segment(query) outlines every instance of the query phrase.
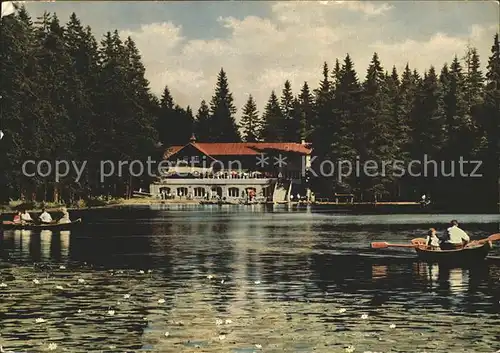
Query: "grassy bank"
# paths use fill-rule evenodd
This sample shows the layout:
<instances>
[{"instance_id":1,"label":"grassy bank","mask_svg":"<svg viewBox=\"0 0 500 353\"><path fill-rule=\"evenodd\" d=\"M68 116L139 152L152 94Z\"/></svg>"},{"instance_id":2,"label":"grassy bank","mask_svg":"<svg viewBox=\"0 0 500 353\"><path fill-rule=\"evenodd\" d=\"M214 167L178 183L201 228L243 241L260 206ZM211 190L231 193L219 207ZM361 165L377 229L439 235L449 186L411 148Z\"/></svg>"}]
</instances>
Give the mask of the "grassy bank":
<instances>
[{"instance_id":1,"label":"grassy bank","mask_svg":"<svg viewBox=\"0 0 500 353\"><path fill-rule=\"evenodd\" d=\"M44 208L48 210L55 211L59 210L63 207L65 207L69 210L88 209L117 206L125 203L125 199L111 199L107 200L103 198L94 198L96 199L84 200L80 200L71 204L56 203L50 202L27 201L19 200L11 200L8 204L0 205L0 213L14 213L20 210L26 210L30 212L40 212Z\"/></svg>"},{"instance_id":2,"label":"grassy bank","mask_svg":"<svg viewBox=\"0 0 500 353\"><path fill-rule=\"evenodd\" d=\"M199 204L199 200L188 200L184 199L166 200L162 200L149 198L118 199L114 199L106 200L102 198L99 198L86 201L82 200L69 205L60 203L42 202L29 202L18 200L13 200L5 205L0 205L0 213L7 214L12 214L20 210L26 210L29 212L41 212L42 208L46 209L53 212L58 211L63 207L65 207L69 210L93 209L114 207L121 206L146 205L157 204Z\"/></svg>"}]
</instances>

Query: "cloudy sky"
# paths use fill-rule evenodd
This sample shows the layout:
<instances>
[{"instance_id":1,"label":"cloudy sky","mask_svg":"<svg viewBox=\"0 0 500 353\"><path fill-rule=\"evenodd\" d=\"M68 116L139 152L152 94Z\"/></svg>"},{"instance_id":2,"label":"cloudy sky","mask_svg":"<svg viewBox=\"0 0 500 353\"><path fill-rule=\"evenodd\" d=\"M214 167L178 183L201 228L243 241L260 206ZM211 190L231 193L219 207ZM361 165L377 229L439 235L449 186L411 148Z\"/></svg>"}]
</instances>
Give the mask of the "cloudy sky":
<instances>
[{"instance_id":1,"label":"cloudy sky","mask_svg":"<svg viewBox=\"0 0 500 353\"><path fill-rule=\"evenodd\" d=\"M422 72L432 64L440 69L443 64L452 60L455 55L462 57L468 44L478 48L484 66L487 60L494 33L498 31L499 9L496 1L480 2L401 1L397 2L338 1L298 2L245 1L113 2L34 2L25 4L32 17L40 16L44 11L56 13L64 23L74 11L85 25L90 25L99 40L105 32L116 29L124 36L131 36L140 48L152 90L159 95L165 85L169 86L177 103L184 106L189 104L196 112L202 99L209 101L214 89L217 74L221 67L226 71L239 113L249 94L255 97L261 112L272 90L280 94L284 80L289 79L296 94L305 80L315 89L321 77L321 70L324 60L333 66L336 58L343 59L348 52L353 59L359 75L363 78L373 52L378 52L384 67L389 70L394 64L400 71L408 61L410 66Z\"/></svg>"}]
</instances>

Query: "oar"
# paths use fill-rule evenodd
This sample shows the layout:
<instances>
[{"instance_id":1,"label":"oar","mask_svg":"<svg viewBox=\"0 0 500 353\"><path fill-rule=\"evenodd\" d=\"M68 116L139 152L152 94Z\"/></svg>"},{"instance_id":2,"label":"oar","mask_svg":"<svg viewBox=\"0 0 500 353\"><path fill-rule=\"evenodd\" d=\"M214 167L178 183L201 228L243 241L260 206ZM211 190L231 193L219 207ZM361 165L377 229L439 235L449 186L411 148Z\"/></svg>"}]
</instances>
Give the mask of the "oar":
<instances>
[{"instance_id":1,"label":"oar","mask_svg":"<svg viewBox=\"0 0 500 353\"><path fill-rule=\"evenodd\" d=\"M371 242L371 247L377 249L392 247L415 248L420 246L421 245L413 244L393 244L385 242L373 242L372 244Z\"/></svg>"},{"instance_id":2,"label":"oar","mask_svg":"<svg viewBox=\"0 0 500 353\"><path fill-rule=\"evenodd\" d=\"M491 235L487 238L486 238L478 240L477 241L478 244L483 244L490 241L492 242L495 241L499 241L500 239L500 233L496 233Z\"/></svg>"}]
</instances>

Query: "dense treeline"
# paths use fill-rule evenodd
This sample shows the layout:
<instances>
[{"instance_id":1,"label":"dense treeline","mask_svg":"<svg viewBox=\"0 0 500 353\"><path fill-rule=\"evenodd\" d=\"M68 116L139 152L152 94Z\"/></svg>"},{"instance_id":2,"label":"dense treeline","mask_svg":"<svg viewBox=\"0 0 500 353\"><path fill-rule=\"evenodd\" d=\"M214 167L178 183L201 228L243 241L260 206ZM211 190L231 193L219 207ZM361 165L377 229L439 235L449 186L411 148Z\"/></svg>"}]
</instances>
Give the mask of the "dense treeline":
<instances>
[{"instance_id":1,"label":"dense treeline","mask_svg":"<svg viewBox=\"0 0 500 353\"><path fill-rule=\"evenodd\" d=\"M448 161L444 173L451 172L451 160L457 161L454 174L459 174L459 159L484 161L477 173L483 174L483 178L393 176L387 168L386 174L373 177L360 174L338 180L337 176L313 178L313 186L318 193L354 192L358 200L389 199L412 199L425 192L434 199L454 203L459 200L496 207L499 162L500 110L500 47L496 34L485 74L480 71L480 58L475 48L464 48L465 58L456 57L440 68L430 67L421 74L407 65L403 72L383 67L376 52L363 78L356 72L353 59L349 55L332 65L324 64L318 88L312 90L306 81L295 95L289 81L285 82L281 92L271 92L263 112L259 112L254 97L250 96L241 111L240 125L235 122L236 111L228 78L222 68L218 74L215 90L210 101L202 101L195 113L176 104L167 86L159 98L151 93L139 52L131 38L122 39L117 32L108 32L99 43L88 27L84 27L74 13L66 25L62 25L56 15L45 14L33 22L23 7L15 15L2 18L1 61L2 128L7 135L2 142L4 179L2 195L6 198L65 199L103 195L122 196L149 180L140 180L125 173L99 182L99 160L145 160L149 155L158 158L158 141L164 146L186 143L194 132L198 141L215 142L256 141L300 141L304 139L312 143L317 163L325 159L358 161L424 160ZM95 165L87 165L84 175L77 184L71 174L56 183L52 178L22 176L21 165L27 159L94 161ZM475 168L470 163L463 168L469 173ZM422 168L417 165L411 170L416 173Z\"/></svg>"}]
</instances>

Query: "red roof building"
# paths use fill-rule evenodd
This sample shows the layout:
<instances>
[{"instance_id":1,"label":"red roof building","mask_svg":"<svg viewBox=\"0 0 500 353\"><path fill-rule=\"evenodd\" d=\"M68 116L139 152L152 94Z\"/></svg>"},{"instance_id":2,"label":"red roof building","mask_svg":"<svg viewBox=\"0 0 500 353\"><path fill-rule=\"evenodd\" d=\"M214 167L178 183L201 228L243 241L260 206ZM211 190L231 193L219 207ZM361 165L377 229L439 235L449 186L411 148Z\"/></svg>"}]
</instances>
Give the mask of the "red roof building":
<instances>
[{"instance_id":1,"label":"red roof building","mask_svg":"<svg viewBox=\"0 0 500 353\"><path fill-rule=\"evenodd\" d=\"M275 152L282 153L296 153L302 155L310 155L312 152L310 145L305 143L281 142L272 143L264 142L252 142L230 143L204 143L190 142L189 144L182 146L172 146L165 151L164 158L168 159L176 154L188 146L192 146L207 156L215 157L226 156L257 156L263 153Z\"/></svg>"},{"instance_id":2,"label":"red roof building","mask_svg":"<svg viewBox=\"0 0 500 353\"><path fill-rule=\"evenodd\" d=\"M206 199L211 199L215 196L235 200L252 195L269 199L283 201L290 197L293 183L301 185L301 180L304 174L305 168L310 167L312 149L309 143L279 142L274 143L264 142L218 143L197 143L194 135L186 145L168 147L164 153L164 168L161 176L157 182L151 185L151 193L155 195L167 193L171 193L176 197L188 197ZM302 185L304 196L306 191Z\"/></svg>"}]
</instances>

